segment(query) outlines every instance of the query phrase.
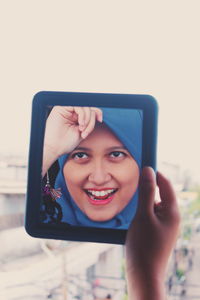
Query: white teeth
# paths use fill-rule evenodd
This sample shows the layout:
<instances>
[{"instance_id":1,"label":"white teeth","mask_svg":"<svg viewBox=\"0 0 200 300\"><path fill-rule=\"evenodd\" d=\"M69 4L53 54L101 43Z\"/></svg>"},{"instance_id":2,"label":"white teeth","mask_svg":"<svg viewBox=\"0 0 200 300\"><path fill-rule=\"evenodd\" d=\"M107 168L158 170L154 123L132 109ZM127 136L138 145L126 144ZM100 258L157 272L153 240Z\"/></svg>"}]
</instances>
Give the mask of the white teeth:
<instances>
[{"instance_id":1,"label":"white teeth","mask_svg":"<svg viewBox=\"0 0 200 300\"><path fill-rule=\"evenodd\" d=\"M87 191L93 195L94 196L98 196L96 197L103 196L108 195L108 194L113 192L115 189L109 189L111 190L101 191L97 191L89 190Z\"/></svg>"},{"instance_id":2,"label":"white teeth","mask_svg":"<svg viewBox=\"0 0 200 300\"><path fill-rule=\"evenodd\" d=\"M106 194L106 192L102 191L100 191L100 196L105 196Z\"/></svg>"}]
</instances>

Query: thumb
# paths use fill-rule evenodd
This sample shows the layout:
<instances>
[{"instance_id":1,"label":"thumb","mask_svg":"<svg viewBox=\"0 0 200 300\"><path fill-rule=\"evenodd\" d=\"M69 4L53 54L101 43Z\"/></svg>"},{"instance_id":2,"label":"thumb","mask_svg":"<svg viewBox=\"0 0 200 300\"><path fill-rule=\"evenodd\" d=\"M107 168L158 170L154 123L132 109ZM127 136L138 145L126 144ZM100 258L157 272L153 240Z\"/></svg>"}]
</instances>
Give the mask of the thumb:
<instances>
[{"instance_id":1,"label":"thumb","mask_svg":"<svg viewBox=\"0 0 200 300\"><path fill-rule=\"evenodd\" d=\"M153 213L154 209L155 194L156 188L156 178L154 170L150 167L144 167L141 174L140 178L139 187L139 200L138 209L139 213L143 213L145 212L149 213Z\"/></svg>"}]
</instances>

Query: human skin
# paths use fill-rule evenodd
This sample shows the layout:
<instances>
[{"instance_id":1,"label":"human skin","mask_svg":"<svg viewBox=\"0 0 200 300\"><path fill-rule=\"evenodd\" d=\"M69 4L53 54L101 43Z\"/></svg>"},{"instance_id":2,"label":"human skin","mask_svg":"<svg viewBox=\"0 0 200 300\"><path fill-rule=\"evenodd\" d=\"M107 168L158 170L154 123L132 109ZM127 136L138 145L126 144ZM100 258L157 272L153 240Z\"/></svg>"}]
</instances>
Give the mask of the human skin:
<instances>
[{"instance_id":1,"label":"human skin","mask_svg":"<svg viewBox=\"0 0 200 300\"><path fill-rule=\"evenodd\" d=\"M176 199L175 193L170 182L159 171L156 178L154 171L149 167L145 167L142 172L139 185L139 201L137 213L128 231L126 242L126 255L127 275L129 300L144 300L148 299L155 300L162 300L166 299L164 284L168 260L176 241L179 232L180 216ZM155 200L156 180L159 189L161 202L155 205Z\"/></svg>"},{"instance_id":2,"label":"human skin","mask_svg":"<svg viewBox=\"0 0 200 300\"><path fill-rule=\"evenodd\" d=\"M70 152L75 149L77 145L91 133L94 128L97 121L101 123L103 118L101 109L91 107L54 106L46 122L45 134L44 138L43 157L42 178L54 162L62 155Z\"/></svg>"},{"instance_id":3,"label":"human skin","mask_svg":"<svg viewBox=\"0 0 200 300\"><path fill-rule=\"evenodd\" d=\"M125 208L132 198L137 189L139 178L139 167L128 151L106 125L98 123L90 135L79 144L70 154L63 168L63 172L68 189L74 201L81 210L93 221L106 221L111 219ZM99 192L103 193L102 196L98 195ZM112 190L113 194L107 192ZM93 191L93 196L90 195Z\"/></svg>"},{"instance_id":4,"label":"human skin","mask_svg":"<svg viewBox=\"0 0 200 300\"><path fill-rule=\"evenodd\" d=\"M64 174L68 189L78 207L92 220L97 221L105 221L111 219L122 210L129 202L136 191L139 179L139 169L134 159L121 143L103 122L103 115L101 109L90 107L67 107L55 106L52 110L47 120L46 125L44 141L43 160L42 176L44 176L50 167L58 158L64 154L70 154L64 167ZM78 153L72 160L73 151L81 147L89 147L89 153L86 153L90 159L78 159ZM106 197L96 196L98 192L108 194L113 190L113 195ZM91 199L86 191L88 188L91 193L96 193L95 199Z\"/></svg>"}]
</instances>

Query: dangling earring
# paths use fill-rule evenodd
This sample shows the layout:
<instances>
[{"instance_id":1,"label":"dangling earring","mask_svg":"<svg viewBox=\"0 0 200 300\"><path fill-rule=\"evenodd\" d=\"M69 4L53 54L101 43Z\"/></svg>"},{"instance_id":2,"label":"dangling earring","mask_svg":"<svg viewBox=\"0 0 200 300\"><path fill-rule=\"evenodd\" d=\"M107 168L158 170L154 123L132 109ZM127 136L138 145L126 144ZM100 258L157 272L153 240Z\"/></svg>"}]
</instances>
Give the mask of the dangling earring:
<instances>
[{"instance_id":1,"label":"dangling earring","mask_svg":"<svg viewBox=\"0 0 200 300\"><path fill-rule=\"evenodd\" d=\"M61 188L59 188L55 189L51 187L49 179L49 174L47 170L47 181L45 186L43 190L43 191L45 195L49 195L51 197L52 201L54 201L62 196Z\"/></svg>"}]
</instances>

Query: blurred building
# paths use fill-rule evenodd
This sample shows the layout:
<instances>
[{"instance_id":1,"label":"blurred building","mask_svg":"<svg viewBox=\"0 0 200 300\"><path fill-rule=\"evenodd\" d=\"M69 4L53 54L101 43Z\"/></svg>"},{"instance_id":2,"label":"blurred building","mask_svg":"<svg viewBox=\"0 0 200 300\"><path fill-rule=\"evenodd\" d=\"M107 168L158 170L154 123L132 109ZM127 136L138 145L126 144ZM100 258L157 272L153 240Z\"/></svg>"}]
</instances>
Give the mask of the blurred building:
<instances>
[{"instance_id":1,"label":"blurred building","mask_svg":"<svg viewBox=\"0 0 200 300\"><path fill-rule=\"evenodd\" d=\"M52 298L56 300L63 299L71 300L76 299L86 300L103 299L110 295L108 299L121 300L125 291L125 284L123 276L123 247L118 245L89 243L82 243L39 239L35 239L27 235L23 227L24 222L25 202L27 167L26 162L23 158L13 157L4 157L0 162L0 244L5 246L0 249L0 272L2 291L5 299L14 299L16 286L18 287L17 294L20 290L21 297L34 299L35 294L37 299ZM14 270L19 264L17 277Z\"/></svg>"},{"instance_id":2,"label":"blurred building","mask_svg":"<svg viewBox=\"0 0 200 300\"><path fill-rule=\"evenodd\" d=\"M183 171L179 165L178 164L174 164L167 162L159 162L158 165L158 170L164 174L167 178L169 178L173 185L176 191L180 191L183 190L184 184L184 175Z\"/></svg>"},{"instance_id":3,"label":"blurred building","mask_svg":"<svg viewBox=\"0 0 200 300\"><path fill-rule=\"evenodd\" d=\"M20 157L7 156L9 157L2 157L0 161L0 230L22 226L24 222L25 199L26 187L27 167L25 159Z\"/></svg>"}]
</instances>

